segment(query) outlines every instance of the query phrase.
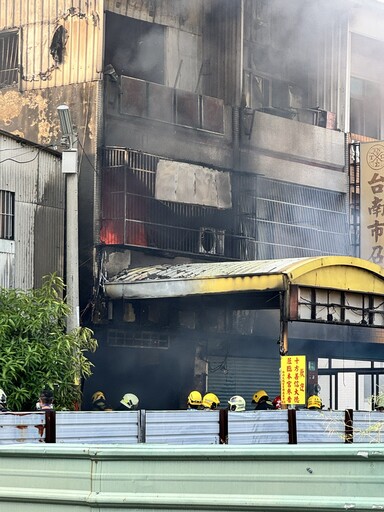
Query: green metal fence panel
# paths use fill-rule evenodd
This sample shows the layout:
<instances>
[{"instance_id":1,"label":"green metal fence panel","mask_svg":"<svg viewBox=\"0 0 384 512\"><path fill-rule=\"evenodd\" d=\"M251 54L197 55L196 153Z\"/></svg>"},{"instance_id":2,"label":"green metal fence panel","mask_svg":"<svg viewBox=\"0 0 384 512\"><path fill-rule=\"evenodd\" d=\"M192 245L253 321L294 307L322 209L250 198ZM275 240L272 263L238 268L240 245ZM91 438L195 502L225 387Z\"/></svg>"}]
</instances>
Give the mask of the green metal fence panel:
<instances>
[{"instance_id":1,"label":"green metal fence panel","mask_svg":"<svg viewBox=\"0 0 384 512\"><path fill-rule=\"evenodd\" d=\"M59 511L83 512L87 510L98 512L131 510L138 511L246 511L292 511L384 510L384 444L342 445L329 444L313 445L264 445L244 446L210 445L205 446L145 445L44 445L0 446L0 510L12 512Z\"/></svg>"}]
</instances>

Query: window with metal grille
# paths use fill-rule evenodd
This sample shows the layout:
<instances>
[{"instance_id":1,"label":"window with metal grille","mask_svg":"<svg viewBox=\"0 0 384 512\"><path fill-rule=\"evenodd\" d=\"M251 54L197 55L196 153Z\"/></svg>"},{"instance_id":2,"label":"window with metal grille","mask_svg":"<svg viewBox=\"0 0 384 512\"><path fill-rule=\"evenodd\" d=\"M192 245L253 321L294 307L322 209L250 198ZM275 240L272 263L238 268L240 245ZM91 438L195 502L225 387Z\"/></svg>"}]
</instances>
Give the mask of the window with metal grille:
<instances>
[{"instance_id":1,"label":"window with metal grille","mask_svg":"<svg viewBox=\"0 0 384 512\"><path fill-rule=\"evenodd\" d=\"M137 246L178 253L198 254L213 258L244 260L316 256L330 254L349 254L349 231L346 198L345 194L268 179L258 175L231 173L232 207L224 209L156 199L155 194L158 156L122 148L105 148L102 181L102 216L101 239L104 244Z\"/></svg>"},{"instance_id":2,"label":"window with metal grille","mask_svg":"<svg viewBox=\"0 0 384 512\"><path fill-rule=\"evenodd\" d=\"M15 198L15 194L12 192L0 190L0 239L14 240L14 220Z\"/></svg>"},{"instance_id":3,"label":"window with metal grille","mask_svg":"<svg viewBox=\"0 0 384 512\"><path fill-rule=\"evenodd\" d=\"M14 85L18 83L18 50L19 38L18 33L13 31L14 32L0 32L0 88Z\"/></svg>"},{"instance_id":4,"label":"window with metal grille","mask_svg":"<svg viewBox=\"0 0 384 512\"><path fill-rule=\"evenodd\" d=\"M137 333L131 333L124 330L112 330L114 329L108 331L108 338L107 342L109 346L120 347L158 349L169 349L169 335L165 334L160 334L152 332L147 332L141 331Z\"/></svg>"}]
</instances>

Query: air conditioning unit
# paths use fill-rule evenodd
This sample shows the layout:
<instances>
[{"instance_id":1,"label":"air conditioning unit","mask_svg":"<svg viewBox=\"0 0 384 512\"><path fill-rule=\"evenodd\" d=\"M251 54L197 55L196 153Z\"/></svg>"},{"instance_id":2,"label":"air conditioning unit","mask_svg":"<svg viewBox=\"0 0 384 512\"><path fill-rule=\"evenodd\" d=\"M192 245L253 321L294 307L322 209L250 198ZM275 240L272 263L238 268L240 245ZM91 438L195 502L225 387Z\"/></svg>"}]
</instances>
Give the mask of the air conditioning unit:
<instances>
[{"instance_id":1,"label":"air conditioning unit","mask_svg":"<svg viewBox=\"0 0 384 512\"><path fill-rule=\"evenodd\" d=\"M224 255L225 231L209 227L201 227L199 234L199 243L198 250L200 254Z\"/></svg>"}]
</instances>

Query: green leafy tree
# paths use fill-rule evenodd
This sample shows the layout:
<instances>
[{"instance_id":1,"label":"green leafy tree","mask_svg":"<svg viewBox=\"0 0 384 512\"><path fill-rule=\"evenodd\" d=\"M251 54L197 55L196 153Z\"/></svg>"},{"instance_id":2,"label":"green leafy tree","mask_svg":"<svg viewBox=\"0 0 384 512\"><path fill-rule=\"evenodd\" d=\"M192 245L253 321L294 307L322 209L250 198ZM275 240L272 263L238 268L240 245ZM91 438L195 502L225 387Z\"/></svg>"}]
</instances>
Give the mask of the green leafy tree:
<instances>
[{"instance_id":1,"label":"green leafy tree","mask_svg":"<svg viewBox=\"0 0 384 512\"><path fill-rule=\"evenodd\" d=\"M86 356L86 352L94 352L98 346L90 329L81 327L69 333L65 331L66 321L70 309L62 298L65 286L61 278L54 274L45 277L41 288L26 291L18 290L0 289L0 386L7 393L9 410L33 410L42 389L49 388L53 390L55 408L72 410L81 400L80 380L91 375L93 366Z\"/></svg>"}]
</instances>

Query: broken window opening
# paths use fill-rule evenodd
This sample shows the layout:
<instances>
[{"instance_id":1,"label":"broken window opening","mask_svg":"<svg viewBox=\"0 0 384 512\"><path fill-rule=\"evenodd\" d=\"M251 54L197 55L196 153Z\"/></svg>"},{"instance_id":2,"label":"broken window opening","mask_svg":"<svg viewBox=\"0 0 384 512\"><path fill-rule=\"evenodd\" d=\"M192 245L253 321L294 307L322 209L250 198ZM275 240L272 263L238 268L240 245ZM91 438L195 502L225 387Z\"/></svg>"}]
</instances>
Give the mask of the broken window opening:
<instances>
[{"instance_id":1,"label":"broken window opening","mask_svg":"<svg viewBox=\"0 0 384 512\"><path fill-rule=\"evenodd\" d=\"M164 84L164 62L165 58L164 41L164 26L130 18L108 12L106 19L106 34L104 62L105 66L112 65L118 75L122 75L160 84Z\"/></svg>"},{"instance_id":2,"label":"broken window opening","mask_svg":"<svg viewBox=\"0 0 384 512\"><path fill-rule=\"evenodd\" d=\"M62 64L63 62L65 49L68 38L68 33L64 26L60 25L56 30L52 38L50 49L50 53L54 60L56 64Z\"/></svg>"}]
</instances>

